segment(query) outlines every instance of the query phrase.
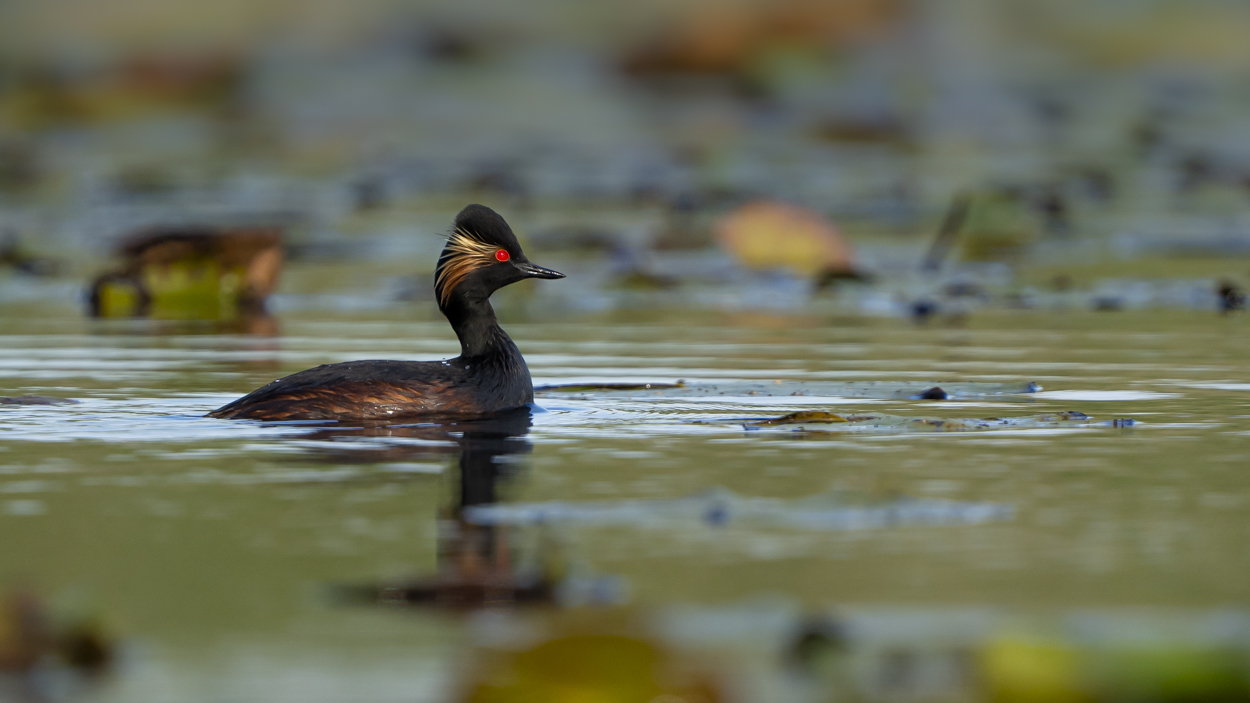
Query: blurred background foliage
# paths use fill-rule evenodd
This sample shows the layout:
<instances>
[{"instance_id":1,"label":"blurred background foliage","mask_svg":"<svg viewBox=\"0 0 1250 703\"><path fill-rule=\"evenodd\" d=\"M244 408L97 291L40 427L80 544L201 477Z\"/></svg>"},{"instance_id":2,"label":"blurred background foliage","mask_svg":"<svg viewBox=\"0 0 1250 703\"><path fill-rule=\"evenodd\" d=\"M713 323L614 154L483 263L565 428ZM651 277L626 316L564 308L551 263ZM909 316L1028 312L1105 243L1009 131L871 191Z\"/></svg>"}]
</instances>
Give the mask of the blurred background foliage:
<instances>
[{"instance_id":1,"label":"blurred background foliage","mask_svg":"<svg viewBox=\"0 0 1250 703\"><path fill-rule=\"evenodd\" d=\"M908 315L921 300L943 303L950 287L987 292L977 304L1093 308L1219 306L1221 285L1240 294L1250 252L1250 158L1246 84L1248 7L1224 0L890 0L582 3L225 1L215 2L11 0L0 7L0 217L13 267L56 262L63 280L88 281L123 240L154 228L279 227L289 261L325 264L314 279L290 270L278 294L341 292L388 303L427 298L428 271L451 214L469 200L501 209L529 244L581 275L526 306L546 310L598 310L706 302L723 307L833 305L856 313ZM735 229L725 218L744 205L800 208L822 238L779 236L774 225ZM341 271L347 261L375 261L375 276ZM5 288L7 298L42 297L25 284ZM828 286L830 267L853 286Z\"/></svg>"}]
</instances>

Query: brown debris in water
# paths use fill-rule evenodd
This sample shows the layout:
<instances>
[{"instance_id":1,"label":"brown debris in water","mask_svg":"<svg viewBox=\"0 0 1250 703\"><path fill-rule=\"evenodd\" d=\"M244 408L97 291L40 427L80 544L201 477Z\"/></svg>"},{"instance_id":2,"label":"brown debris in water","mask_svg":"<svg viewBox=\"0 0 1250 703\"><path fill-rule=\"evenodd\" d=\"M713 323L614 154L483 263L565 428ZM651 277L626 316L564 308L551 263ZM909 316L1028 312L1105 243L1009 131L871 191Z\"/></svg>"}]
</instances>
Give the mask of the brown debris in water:
<instances>
[{"instance_id":1,"label":"brown debris in water","mask_svg":"<svg viewBox=\"0 0 1250 703\"><path fill-rule=\"evenodd\" d=\"M817 424L843 423L851 421L849 418L823 411L799 411L776 418L772 418L755 421L747 423L754 426L765 426L808 423Z\"/></svg>"}]
</instances>

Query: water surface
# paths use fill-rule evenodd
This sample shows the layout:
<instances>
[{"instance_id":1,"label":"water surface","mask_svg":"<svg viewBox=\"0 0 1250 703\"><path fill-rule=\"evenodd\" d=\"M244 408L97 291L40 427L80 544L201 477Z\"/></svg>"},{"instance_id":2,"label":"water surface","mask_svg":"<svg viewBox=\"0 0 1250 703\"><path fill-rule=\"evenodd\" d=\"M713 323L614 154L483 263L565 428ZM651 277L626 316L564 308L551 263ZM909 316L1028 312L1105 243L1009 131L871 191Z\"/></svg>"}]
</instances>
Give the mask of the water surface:
<instances>
[{"instance_id":1,"label":"water surface","mask_svg":"<svg viewBox=\"0 0 1250 703\"><path fill-rule=\"evenodd\" d=\"M789 618L812 612L842 612L905 641L929 638L933 618L1060 618L1083 611L1149 628L1161 617L1206 618L1233 628L1250 593L1246 521L1250 382L1245 319L1185 312L977 314L960 327L916 326L902 320L808 315L677 314L504 319L539 384L685 382L677 389L545 392L520 426L488 436L455 426L394 431L204 419L203 413L279 376L318 364L363 358L436 359L458 353L447 324L396 308L353 314L306 309L279 315L277 336L253 336L169 325L92 323L70 308L32 303L0 319L0 396L42 395L76 399L73 405L0 406L0 576L42 593L57 609L98 614L123 643L120 670L93 695L116 701L199 700L444 700L459 684L465 654L482 641L481 616L423 607L369 607L333 597L337 587L410 582L448 569L447 524L489 529L488 557L506 546L511 570L580 580L579 609L623 609L666 621L696 649L708 613L737 647L772 651ZM814 410L850 417L852 422L751 426L756 419ZM952 394L941 402L910 397L936 384ZM491 467L483 483L469 485L462 468Z\"/></svg>"}]
</instances>

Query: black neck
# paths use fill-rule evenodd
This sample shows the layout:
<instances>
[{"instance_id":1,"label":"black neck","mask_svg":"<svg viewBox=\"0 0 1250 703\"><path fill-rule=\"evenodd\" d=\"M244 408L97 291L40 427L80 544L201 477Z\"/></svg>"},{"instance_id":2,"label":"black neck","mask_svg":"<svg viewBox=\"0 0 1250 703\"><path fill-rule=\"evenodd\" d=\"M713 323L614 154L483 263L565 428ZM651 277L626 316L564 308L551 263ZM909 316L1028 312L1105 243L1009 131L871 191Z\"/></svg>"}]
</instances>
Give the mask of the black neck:
<instances>
[{"instance_id":1,"label":"black neck","mask_svg":"<svg viewBox=\"0 0 1250 703\"><path fill-rule=\"evenodd\" d=\"M516 347L499 325L488 299L473 300L458 296L454 296L442 310L458 336L462 349L461 358L471 358L511 352Z\"/></svg>"}]
</instances>

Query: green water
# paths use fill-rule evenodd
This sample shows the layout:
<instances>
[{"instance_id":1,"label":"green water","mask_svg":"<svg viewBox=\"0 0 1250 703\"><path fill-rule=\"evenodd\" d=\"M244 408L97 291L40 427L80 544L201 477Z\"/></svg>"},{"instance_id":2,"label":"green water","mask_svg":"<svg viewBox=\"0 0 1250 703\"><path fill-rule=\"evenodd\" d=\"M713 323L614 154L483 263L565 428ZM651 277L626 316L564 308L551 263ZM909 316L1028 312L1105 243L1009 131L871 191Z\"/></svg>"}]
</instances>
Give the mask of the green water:
<instances>
[{"instance_id":1,"label":"green water","mask_svg":"<svg viewBox=\"0 0 1250 703\"><path fill-rule=\"evenodd\" d=\"M733 625L733 613L871 612L887 614L989 612L1042 620L1076 613L1179 613L1238 619L1250 593L1248 435L1250 431L1250 328L1243 317L1159 310L1121 313L980 313L959 327L919 326L897 319L709 313L502 319L530 365L536 383L686 381L687 391L540 394L528 430L513 438L497 495L505 504L581 506L591 518L506 526L520 562L559 558L565 572L612 584L602 603L577 607L654 615L675 608L723 614L725 638L744 650L774 651L780 626ZM361 358L442 358L458 352L448 326L402 307L355 314L304 311L278 315L276 337L214 334L204 329L92 323L68 306L14 305L0 322L0 396L35 394L78 399L78 405L0 407L0 577L42 595L54 610L97 615L120 643L119 665L89 696L109 701L265 701L446 700L491 621L479 614L343 603L328 595L334 587L410 580L437 571L440 527L458 500L457 439L314 434L319 428L204 419L201 414L271 379L317 364ZM930 499L949 506L995 506L991 519L794 526L780 518L802 506L885 506ZM863 422L745 429L743 418L773 417L800 410L906 418L1035 418L1070 410L1091 416L1085 422L1037 422L968 431L933 431L931 425ZM714 520L665 513L675 500L712 491L743 502L770 498L753 518ZM956 390L948 401L911 400L907 395L935 384ZM922 624L902 625L890 636L902 641L930 638ZM598 521L592 517L623 505L645 508ZM765 677L772 666L764 656L745 668ZM1130 428L1098 423L1132 417ZM1033 381L1042 392L1015 393Z\"/></svg>"}]
</instances>

